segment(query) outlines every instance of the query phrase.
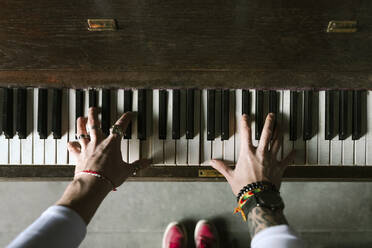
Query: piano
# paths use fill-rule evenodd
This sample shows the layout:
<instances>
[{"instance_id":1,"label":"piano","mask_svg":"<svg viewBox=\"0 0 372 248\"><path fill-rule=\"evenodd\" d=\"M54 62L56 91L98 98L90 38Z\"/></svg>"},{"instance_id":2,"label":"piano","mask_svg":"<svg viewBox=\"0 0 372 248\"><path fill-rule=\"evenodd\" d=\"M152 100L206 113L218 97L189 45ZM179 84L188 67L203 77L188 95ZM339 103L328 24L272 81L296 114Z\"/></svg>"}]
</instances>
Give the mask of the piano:
<instances>
[{"instance_id":1,"label":"piano","mask_svg":"<svg viewBox=\"0 0 372 248\"><path fill-rule=\"evenodd\" d=\"M279 156L283 157L294 147L297 151L296 157L285 173L284 180L335 180L339 181L372 180L372 91L371 80L372 48L369 44L372 30L371 1L352 1L234 1L226 2L204 1L150 1L140 2L132 0L94 1L88 0L76 1L36 0L31 6L24 0L6 2L0 10L0 150L0 180L63 180L72 178L75 163L68 153L66 143L75 139L75 122L77 117L86 115L89 106L97 106L101 108L100 120L106 135L114 120L125 111L137 111L138 115L121 143L123 159L129 162L142 157L153 157L153 166L133 176L129 180L181 180L214 181L225 180L207 164L210 158L225 159L232 166L236 163L239 148L238 121L242 113L250 114L255 142L259 139L264 119L268 112L276 112L278 126L283 130L283 145Z\"/></svg>"}]
</instances>

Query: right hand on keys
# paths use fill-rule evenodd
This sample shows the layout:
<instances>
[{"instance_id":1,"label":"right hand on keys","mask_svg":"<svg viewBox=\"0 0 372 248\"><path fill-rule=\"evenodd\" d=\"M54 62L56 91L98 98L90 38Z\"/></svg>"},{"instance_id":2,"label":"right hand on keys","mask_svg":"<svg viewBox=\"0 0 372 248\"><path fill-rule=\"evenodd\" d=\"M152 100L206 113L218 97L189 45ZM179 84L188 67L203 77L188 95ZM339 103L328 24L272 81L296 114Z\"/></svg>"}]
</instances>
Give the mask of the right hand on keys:
<instances>
[{"instance_id":1,"label":"right hand on keys","mask_svg":"<svg viewBox=\"0 0 372 248\"><path fill-rule=\"evenodd\" d=\"M280 161L277 160L277 156L281 143L281 136L278 130L280 128L275 128L275 132L273 134L274 121L275 115L271 113L267 116L258 146L256 147L252 144L251 123L247 115L243 115L241 120L240 141L240 154L234 170L220 160L212 160L211 165L224 176L230 185L234 194L237 195L242 188L248 184L261 181L268 181L274 184L277 188L279 190L283 174L290 161L292 161L294 156L294 150L287 157Z\"/></svg>"}]
</instances>

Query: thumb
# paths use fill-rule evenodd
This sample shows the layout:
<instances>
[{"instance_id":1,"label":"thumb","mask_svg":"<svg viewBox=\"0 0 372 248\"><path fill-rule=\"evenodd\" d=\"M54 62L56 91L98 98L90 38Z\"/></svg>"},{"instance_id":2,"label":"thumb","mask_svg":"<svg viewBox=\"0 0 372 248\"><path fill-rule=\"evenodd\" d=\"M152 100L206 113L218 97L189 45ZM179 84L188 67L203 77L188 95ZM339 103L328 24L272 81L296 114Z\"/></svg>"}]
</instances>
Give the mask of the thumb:
<instances>
[{"instance_id":1,"label":"thumb","mask_svg":"<svg viewBox=\"0 0 372 248\"><path fill-rule=\"evenodd\" d=\"M222 161L220 160L211 160L211 166L219 172L225 177L227 181L229 181L232 175L232 173L233 169L232 169Z\"/></svg>"}]
</instances>

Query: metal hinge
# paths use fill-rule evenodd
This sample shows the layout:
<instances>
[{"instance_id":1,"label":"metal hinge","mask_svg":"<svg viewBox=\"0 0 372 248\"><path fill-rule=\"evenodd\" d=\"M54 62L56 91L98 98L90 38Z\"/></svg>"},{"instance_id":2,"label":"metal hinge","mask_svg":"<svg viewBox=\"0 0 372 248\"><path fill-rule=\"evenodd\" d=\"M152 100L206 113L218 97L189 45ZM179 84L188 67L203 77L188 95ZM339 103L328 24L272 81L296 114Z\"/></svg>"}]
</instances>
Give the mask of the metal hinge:
<instances>
[{"instance_id":1,"label":"metal hinge","mask_svg":"<svg viewBox=\"0 0 372 248\"><path fill-rule=\"evenodd\" d=\"M357 21L337 21L331 20L333 21L330 21L327 28L327 32L330 33L352 33L357 31Z\"/></svg>"}]
</instances>

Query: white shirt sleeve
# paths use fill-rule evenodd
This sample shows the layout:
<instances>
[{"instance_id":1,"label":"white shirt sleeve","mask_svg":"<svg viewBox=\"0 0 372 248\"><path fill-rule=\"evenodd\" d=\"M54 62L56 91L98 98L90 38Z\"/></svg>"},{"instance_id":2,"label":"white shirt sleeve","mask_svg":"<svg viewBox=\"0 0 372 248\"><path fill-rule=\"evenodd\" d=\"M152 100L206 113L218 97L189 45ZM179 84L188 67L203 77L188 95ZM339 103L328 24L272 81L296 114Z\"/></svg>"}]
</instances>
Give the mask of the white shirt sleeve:
<instances>
[{"instance_id":1,"label":"white shirt sleeve","mask_svg":"<svg viewBox=\"0 0 372 248\"><path fill-rule=\"evenodd\" d=\"M63 247L78 247L86 235L86 225L83 219L73 210L67 207L61 206L51 206L36 220L14 239L6 248L31 247L52 247L56 248Z\"/></svg>"},{"instance_id":2,"label":"white shirt sleeve","mask_svg":"<svg viewBox=\"0 0 372 248\"><path fill-rule=\"evenodd\" d=\"M299 238L297 234L287 225L278 225L271 227L267 228L257 233L253 238L251 242L251 248L273 248L271 247L280 248L300 248L305 247L303 240Z\"/></svg>"}]
</instances>

